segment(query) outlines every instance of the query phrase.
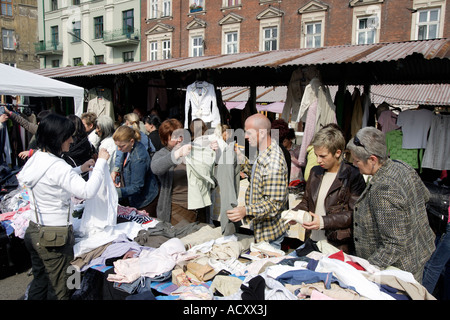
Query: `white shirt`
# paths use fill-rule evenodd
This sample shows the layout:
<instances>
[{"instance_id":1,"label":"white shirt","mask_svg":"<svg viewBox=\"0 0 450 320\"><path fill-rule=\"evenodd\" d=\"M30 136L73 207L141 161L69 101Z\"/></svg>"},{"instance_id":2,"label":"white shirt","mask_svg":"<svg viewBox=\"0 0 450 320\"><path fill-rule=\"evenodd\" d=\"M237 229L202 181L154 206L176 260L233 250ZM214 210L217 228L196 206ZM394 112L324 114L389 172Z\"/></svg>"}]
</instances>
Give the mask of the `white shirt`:
<instances>
[{"instance_id":1,"label":"white shirt","mask_svg":"<svg viewBox=\"0 0 450 320\"><path fill-rule=\"evenodd\" d=\"M402 149L422 149L426 148L427 142L428 132L431 126L433 112L429 110L425 109L421 109L417 110L407 110L399 113L397 120L397 125L402 128L403 136Z\"/></svg>"}]
</instances>

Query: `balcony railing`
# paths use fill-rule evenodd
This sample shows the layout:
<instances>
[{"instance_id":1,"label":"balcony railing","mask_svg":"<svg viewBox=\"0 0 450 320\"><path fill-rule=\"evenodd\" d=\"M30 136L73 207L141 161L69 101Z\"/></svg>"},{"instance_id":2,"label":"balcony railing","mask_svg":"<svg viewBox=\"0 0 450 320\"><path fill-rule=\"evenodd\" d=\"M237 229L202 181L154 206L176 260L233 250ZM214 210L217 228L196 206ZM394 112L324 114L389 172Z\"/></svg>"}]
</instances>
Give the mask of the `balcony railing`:
<instances>
[{"instance_id":1,"label":"balcony railing","mask_svg":"<svg viewBox=\"0 0 450 320\"><path fill-rule=\"evenodd\" d=\"M35 46L35 50L36 54L43 55L62 55L63 51L63 48L62 43L53 41L49 41L43 42L45 41L41 41L39 42L34 44Z\"/></svg>"},{"instance_id":2,"label":"balcony railing","mask_svg":"<svg viewBox=\"0 0 450 320\"><path fill-rule=\"evenodd\" d=\"M135 28L130 28L126 29L117 29L110 31L103 31L103 41L105 45L110 46L119 46L128 45L139 44L140 40L140 30Z\"/></svg>"}]
</instances>

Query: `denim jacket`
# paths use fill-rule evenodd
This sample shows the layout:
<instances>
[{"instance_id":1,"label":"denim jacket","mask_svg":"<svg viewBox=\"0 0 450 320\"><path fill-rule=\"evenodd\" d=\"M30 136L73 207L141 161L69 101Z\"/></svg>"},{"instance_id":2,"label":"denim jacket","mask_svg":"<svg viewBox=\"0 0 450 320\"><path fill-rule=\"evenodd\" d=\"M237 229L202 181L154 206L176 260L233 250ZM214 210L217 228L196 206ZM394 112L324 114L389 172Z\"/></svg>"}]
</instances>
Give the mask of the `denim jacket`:
<instances>
[{"instance_id":1,"label":"denim jacket","mask_svg":"<svg viewBox=\"0 0 450 320\"><path fill-rule=\"evenodd\" d=\"M122 154L120 164L120 171L123 177L123 187L119 188L119 197L128 198L130 206L140 209L146 206L156 198L159 188L156 176L151 172L151 159L145 146L140 142L135 142L135 143L124 166L123 164L127 153Z\"/></svg>"}]
</instances>

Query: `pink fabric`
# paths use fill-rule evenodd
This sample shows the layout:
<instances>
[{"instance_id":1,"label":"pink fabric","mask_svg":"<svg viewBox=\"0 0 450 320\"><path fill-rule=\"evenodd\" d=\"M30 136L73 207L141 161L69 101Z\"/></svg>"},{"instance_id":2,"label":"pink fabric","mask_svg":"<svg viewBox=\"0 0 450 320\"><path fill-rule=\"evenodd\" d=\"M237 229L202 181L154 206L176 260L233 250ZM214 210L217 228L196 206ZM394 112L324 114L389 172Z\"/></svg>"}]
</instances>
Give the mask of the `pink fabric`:
<instances>
[{"instance_id":1,"label":"pink fabric","mask_svg":"<svg viewBox=\"0 0 450 320\"><path fill-rule=\"evenodd\" d=\"M304 167L306 164L306 157L307 149L315 133L316 117L318 105L318 101L316 98L309 107L307 116L305 124L305 127L299 154L298 159L300 166Z\"/></svg>"},{"instance_id":2,"label":"pink fabric","mask_svg":"<svg viewBox=\"0 0 450 320\"><path fill-rule=\"evenodd\" d=\"M24 211L30 210L30 204L27 205L23 207L20 207L17 211L13 211L0 214L0 221L11 220L13 220L12 219L16 213L20 213Z\"/></svg>"},{"instance_id":3,"label":"pink fabric","mask_svg":"<svg viewBox=\"0 0 450 320\"><path fill-rule=\"evenodd\" d=\"M337 300L335 299L330 297L316 290L313 290L310 297L311 300Z\"/></svg>"}]
</instances>

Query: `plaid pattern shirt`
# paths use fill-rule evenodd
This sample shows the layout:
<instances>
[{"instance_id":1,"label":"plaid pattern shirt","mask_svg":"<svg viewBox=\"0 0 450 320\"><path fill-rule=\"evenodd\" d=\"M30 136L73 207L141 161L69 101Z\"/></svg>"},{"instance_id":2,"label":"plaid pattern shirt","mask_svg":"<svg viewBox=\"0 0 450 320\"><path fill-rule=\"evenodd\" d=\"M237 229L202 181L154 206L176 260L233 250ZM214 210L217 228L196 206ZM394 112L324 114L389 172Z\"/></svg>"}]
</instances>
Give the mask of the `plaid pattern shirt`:
<instances>
[{"instance_id":1,"label":"plaid pattern shirt","mask_svg":"<svg viewBox=\"0 0 450 320\"><path fill-rule=\"evenodd\" d=\"M253 224L253 229L256 242L265 241L269 242L275 240L286 232L286 227L281 220L281 213L285 208L288 198L287 165L283 153L281 149L273 139L271 145L259 155L256 161L254 171L252 176L252 165L247 158L242 166L242 170L250 177L250 185L246 191L245 198L246 215L243 220L244 223Z\"/></svg>"}]
</instances>

